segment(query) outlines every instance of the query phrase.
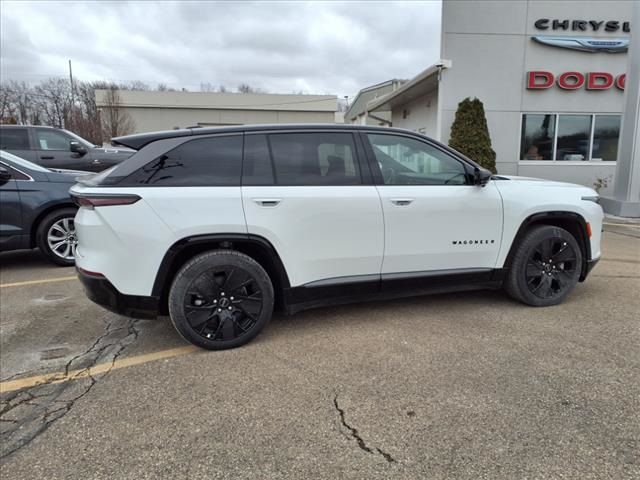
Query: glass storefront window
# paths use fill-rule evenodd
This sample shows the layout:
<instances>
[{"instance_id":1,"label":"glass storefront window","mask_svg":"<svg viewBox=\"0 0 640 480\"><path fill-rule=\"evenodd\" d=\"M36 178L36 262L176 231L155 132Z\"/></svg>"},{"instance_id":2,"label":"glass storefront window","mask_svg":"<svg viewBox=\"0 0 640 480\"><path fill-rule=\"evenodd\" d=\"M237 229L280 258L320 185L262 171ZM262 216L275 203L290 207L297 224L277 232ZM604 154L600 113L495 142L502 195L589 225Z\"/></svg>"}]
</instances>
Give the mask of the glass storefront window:
<instances>
[{"instance_id":1,"label":"glass storefront window","mask_svg":"<svg viewBox=\"0 0 640 480\"><path fill-rule=\"evenodd\" d=\"M592 115L560 115L558 122L558 132L556 154L556 160L565 161L583 161L589 159L589 147L591 131Z\"/></svg>"},{"instance_id":2,"label":"glass storefront window","mask_svg":"<svg viewBox=\"0 0 640 480\"><path fill-rule=\"evenodd\" d=\"M546 114L523 114L522 129L521 154L521 160L553 160L553 152L555 129L555 115Z\"/></svg>"},{"instance_id":3,"label":"glass storefront window","mask_svg":"<svg viewBox=\"0 0 640 480\"><path fill-rule=\"evenodd\" d=\"M523 114L521 136L520 159L524 161L530 160L569 161L616 161L621 119L621 115L576 114Z\"/></svg>"},{"instance_id":4,"label":"glass storefront window","mask_svg":"<svg viewBox=\"0 0 640 480\"><path fill-rule=\"evenodd\" d=\"M618 145L620 130L621 117L617 115L599 115L595 117L593 145L592 152L592 160L613 161L617 161Z\"/></svg>"}]
</instances>

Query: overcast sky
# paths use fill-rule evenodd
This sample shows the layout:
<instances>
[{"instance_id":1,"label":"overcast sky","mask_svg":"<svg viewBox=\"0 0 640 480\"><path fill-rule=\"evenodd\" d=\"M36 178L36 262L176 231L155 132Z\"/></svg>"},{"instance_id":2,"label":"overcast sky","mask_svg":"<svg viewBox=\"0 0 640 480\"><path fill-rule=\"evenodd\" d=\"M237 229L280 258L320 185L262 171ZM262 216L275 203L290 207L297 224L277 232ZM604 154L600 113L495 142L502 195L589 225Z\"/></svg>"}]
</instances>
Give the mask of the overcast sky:
<instances>
[{"instance_id":1,"label":"overcast sky","mask_svg":"<svg viewBox=\"0 0 640 480\"><path fill-rule=\"evenodd\" d=\"M34 82L52 76L68 75L68 59L72 60L74 76L82 80L143 81L152 84L162 82L171 87L198 90L202 81L234 89L242 82L276 93L306 92L354 95L360 88L392 78L410 78L437 60L439 55L441 5L438 1L385 2L179 2L18 2L2 0L0 6L1 17L0 72L2 80L16 79Z\"/></svg>"}]
</instances>

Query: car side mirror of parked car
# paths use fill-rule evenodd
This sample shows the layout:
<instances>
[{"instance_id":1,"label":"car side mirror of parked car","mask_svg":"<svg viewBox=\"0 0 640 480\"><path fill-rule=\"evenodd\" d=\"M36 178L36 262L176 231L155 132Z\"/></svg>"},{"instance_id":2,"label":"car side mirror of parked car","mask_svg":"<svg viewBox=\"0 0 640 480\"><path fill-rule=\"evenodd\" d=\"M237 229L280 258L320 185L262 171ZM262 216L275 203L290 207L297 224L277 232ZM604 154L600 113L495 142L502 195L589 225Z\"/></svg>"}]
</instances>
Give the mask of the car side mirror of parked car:
<instances>
[{"instance_id":1,"label":"car side mirror of parked car","mask_svg":"<svg viewBox=\"0 0 640 480\"><path fill-rule=\"evenodd\" d=\"M8 182L12 177L10 171L3 167L0 167L0 185L2 185Z\"/></svg>"},{"instance_id":2,"label":"car side mirror of parked car","mask_svg":"<svg viewBox=\"0 0 640 480\"><path fill-rule=\"evenodd\" d=\"M70 141L70 151L74 153L76 153L80 155L83 155L87 153L87 149L77 141Z\"/></svg>"},{"instance_id":3,"label":"car side mirror of parked car","mask_svg":"<svg viewBox=\"0 0 640 480\"><path fill-rule=\"evenodd\" d=\"M487 184L493 175L491 171L484 169L480 168L476 168L474 171L475 183L477 185L483 186Z\"/></svg>"}]
</instances>

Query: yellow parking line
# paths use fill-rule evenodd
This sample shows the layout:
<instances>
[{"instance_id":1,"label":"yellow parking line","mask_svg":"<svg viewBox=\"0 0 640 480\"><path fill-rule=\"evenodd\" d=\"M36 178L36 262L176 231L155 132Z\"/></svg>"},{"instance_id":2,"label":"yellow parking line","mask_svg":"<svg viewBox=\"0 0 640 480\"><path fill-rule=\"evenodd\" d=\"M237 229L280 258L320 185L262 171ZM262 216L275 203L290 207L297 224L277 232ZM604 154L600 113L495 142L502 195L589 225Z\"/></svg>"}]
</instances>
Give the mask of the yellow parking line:
<instances>
[{"instance_id":1,"label":"yellow parking line","mask_svg":"<svg viewBox=\"0 0 640 480\"><path fill-rule=\"evenodd\" d=\"M192 345L185 346L122 359L111 362L95 365L87 369L80 369L69 371L65 376L65 372L60 372L24 378L10 381L0 382L0 393L5 393L25 388L33 387L43 383L54 384L97 375L108 371L146 363L158 360L180 356L195 352L201 349Z\"/></svg>"},{"instance_id":2,"label":"yellow parking line","mask_svg":"<svg viewBox=\"0 0 640 480\"><path fill-rule=\"evenodd\" d=\"M0 284L0 288L15 287L22 286L39 284L66 281L73 280L77 280L77 276L70 276L68 277L62 277L47 279L38 280L34 280L19 282Z\"/></svg>"}]
</instances>

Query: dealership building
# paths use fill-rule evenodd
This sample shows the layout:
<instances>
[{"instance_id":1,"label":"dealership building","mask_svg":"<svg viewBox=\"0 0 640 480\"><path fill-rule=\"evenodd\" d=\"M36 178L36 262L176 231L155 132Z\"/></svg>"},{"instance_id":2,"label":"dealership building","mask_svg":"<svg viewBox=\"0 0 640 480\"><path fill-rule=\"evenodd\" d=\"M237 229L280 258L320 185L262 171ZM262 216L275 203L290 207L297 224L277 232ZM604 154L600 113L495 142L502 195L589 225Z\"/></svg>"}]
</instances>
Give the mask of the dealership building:
<instances>
[{"instance_id":1,"label":"dealership building","mask_svg":"<svg viewBox=\"0 0 640 480\"><path fill-rule=\"evenodd\" d=\"M478 1L444 0L442 6L441 60L405 83L394 83L394 90L370 101L358 112L349 111L345 117L346 122L368 124L390 117L386 124L420 132L444 142L448 142L458 103L468 96L483 101L499 173L567 181L598 187L601 194L612 194L617 161L620 155L618 148L627 82L627 67L633 5L632 1Z\"/></svg>"}]
</instances>

